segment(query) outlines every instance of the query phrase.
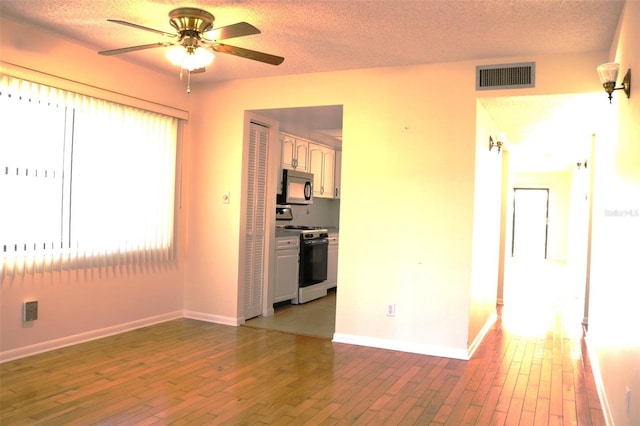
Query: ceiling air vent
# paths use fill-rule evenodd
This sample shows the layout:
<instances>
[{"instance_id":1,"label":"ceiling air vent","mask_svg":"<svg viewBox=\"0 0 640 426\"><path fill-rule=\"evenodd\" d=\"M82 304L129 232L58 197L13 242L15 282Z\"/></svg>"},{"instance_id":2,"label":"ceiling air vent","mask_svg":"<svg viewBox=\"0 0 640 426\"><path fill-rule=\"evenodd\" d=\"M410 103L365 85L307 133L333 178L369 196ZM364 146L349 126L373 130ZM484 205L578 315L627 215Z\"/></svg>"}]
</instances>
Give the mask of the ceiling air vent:
<instances>
[{"instance_id":1,"label":"ceiling air vent","mask_svg":"<svg viewBox=\"0 0 640 426\"><path fill-rule=\"evenodd\" d=\"M476 66L476 90L489 90L502 89L525 88L535 87L535 62L524 63Z\"/></svg>"}]
</instances>

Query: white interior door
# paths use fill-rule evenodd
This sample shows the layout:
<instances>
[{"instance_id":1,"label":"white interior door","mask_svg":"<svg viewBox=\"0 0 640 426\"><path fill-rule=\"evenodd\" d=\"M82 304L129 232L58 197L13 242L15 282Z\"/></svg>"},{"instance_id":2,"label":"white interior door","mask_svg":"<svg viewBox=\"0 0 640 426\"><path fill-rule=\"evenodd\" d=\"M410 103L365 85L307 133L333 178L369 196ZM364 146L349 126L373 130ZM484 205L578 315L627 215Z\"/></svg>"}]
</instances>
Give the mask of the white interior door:
<instances>
[{"instance_id":1,"label":"white interior door","mask_svg":"<svg viewBox=\"0 0 640 426\"><path fill-rule=\"evenodd\" d=\"M538 259L546 259L547 255L548 200L549 196L549 189L514 188L514 195L513 229L512 238L512 256L517 258Z\"/></svg>"},{"instance_id":2,"label":"white interior door","mask_svg":"<svg viewBox=\"0 0 640 426\"><path fill-rule=\"evenodd\" d=\"M249 155L247 171L248 177L245 224L246 228L244 251L244 318L248 319L260 315L262 311L262 303L264 283L265 250L266 236L266 193L269 128L252 122L250 126Z\"/></svg>"}]
</instances>

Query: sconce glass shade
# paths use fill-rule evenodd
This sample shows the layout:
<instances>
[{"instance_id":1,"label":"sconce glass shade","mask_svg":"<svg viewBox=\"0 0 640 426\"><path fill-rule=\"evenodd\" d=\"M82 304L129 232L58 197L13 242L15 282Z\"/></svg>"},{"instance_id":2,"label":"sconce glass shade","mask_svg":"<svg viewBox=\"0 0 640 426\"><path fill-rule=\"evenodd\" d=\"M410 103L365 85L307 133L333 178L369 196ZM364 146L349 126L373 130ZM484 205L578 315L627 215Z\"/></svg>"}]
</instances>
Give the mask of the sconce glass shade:
<instances>
[{"instance_id":1,"label":"sconce glass shade","mask_svg":"<svg viewBox=\"0 0 640 426\"><path fill-rule=\"evenodd\" d=\"M618 76L620 65L617 63L610 62L602 64L597 67L597 71L602 84L609 83L614 83L614 86Z\"/></svg>"},{"instance_id":2,"label":"sconce glass shade","mask_svg":"<svg viewBox=\"0 0 640 426\"><path fill-rule=\"evenodd\" d=\"M209 50L201 47L190 48L188 49L181 45L176 45L169 49L166 54L171 63L187 70L191 71L205 67L211 64L214 58L214 54Z\"/></svg>"},{"instance_id":3,"label":"sconce glass shade","mask_svg":"<svg viewBox=\"0 0 640 426\"><path fill-rule=\"evenodd\" d=\"M610 62L602 64L597 67L597 71L600 79L605 90L608 93L610 102L612 101L612 95L615 90L623 90L627 97L630 98L631 88L631 69L628 70L623 79L621 87L615 87L619 70L619 64Z\"/></svg>"}]
</instances>

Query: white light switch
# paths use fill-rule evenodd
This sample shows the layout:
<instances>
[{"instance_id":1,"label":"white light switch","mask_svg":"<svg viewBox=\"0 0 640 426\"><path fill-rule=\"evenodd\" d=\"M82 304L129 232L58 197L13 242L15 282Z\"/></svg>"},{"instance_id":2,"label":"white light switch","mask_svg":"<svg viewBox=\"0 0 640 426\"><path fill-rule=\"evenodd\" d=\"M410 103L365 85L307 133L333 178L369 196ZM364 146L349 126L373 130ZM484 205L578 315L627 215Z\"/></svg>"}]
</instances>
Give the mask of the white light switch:
<instances>
[{"instance_id":1,"label":"white light switch","mask_svg":"<svg viewBox=\"0 0 640 426\"><path fill-rule=\"evenodd\" d=\"M230 198L230 194L228 191L223 193L223 203L228 204L229 204Z\"/></svg>"}]
</instances>

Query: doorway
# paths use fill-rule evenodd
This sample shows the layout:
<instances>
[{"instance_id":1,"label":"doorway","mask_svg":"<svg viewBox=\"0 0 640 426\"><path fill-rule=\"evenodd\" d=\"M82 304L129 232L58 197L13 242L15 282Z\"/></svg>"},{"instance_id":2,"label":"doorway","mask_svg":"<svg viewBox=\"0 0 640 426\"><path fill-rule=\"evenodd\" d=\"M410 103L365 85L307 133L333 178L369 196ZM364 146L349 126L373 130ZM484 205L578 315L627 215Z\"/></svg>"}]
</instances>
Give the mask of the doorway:
<instances>
[{"instance_id":1,"label":"doorway","mask_svg":"<svg viewBox=\"0 0 640 426\"><path fill-rule=\"evenodd\" d=\"M316 106L263 109L246 111L253 117L259 117L262 121L273 123L269 151L270 158L267 171L267 191L259 207L266 213L265 230L266 241L263 262L265 273L261 299L262 307L261 312L251 312L257 315L246 316L244 325L259 328L267 328L295 334L327 338L332 338L335 328L335 319L336 291L329 291L327 296L307 303L294 305L287 301L273 304L275 266L271 249L275 244L270 228L287 225L312 226L338 230L339 223L340 205L339 187L341 166L343 105L338 105ZM275 216L277 187L280 183L282 171L282 144L284 135L292 136L306 142L326 147L335 153L329 186L336 188L335 196L329 197L314 196L313 205L291 205L292 221L280 220ZM332 164L324 160L322 164ZM248 271L242 270L246 276ZM310 155L309 148L306 155Z\"/></svg>"},{"instance_id":2,"label":"doorway","mask_svg":"<svg viewBox=\"0 0 640 426\"><path fill-rule=\"evenodd\" d=\"M513 207L513 224L512 233L511 256L515 258L530 259L547 259L548 220L549 200L549 188L514 188Z\"/></svg>"}]
</instances>

